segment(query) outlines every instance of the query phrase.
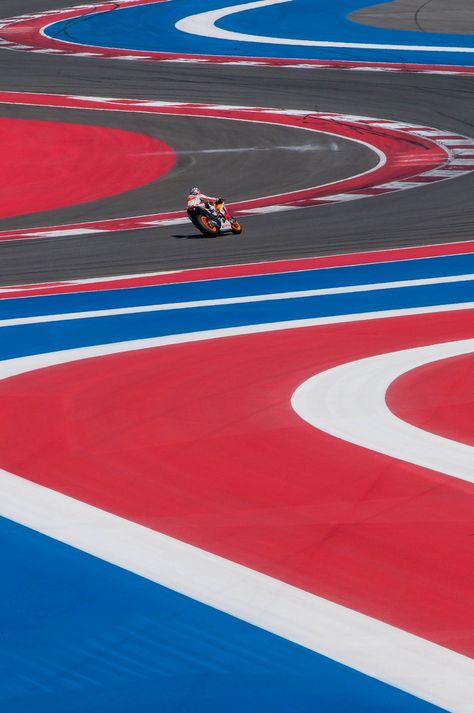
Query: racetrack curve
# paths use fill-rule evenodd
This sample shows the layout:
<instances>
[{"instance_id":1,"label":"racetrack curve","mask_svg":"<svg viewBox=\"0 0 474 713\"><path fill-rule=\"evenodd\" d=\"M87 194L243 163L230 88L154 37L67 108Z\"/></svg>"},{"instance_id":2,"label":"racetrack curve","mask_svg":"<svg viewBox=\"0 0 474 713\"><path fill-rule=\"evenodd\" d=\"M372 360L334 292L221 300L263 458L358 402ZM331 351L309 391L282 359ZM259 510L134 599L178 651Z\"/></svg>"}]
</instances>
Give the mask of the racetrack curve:
<instances>
[{"instance_id":1,"label":"racetrack curve","mask_svg":"<svg viewBox=\"0 0 474 713\"><path fill-rule=\"evenodd\" d=\"M0 523L5 622L2 632L0 698L7 713L128 713L135 711L226 713L400 713L474 713L474 642L472 530L474 387L470 386L473 340L474 125L471 112L474 66L389 66L285 67L260 57L261 65L206 64L207 59L122 56L87 58L41 41L42 10L76 5L80 0L3 0L4 17L31 11L18 28L0 23L0 145L4 170L0 201ZM211 195L223 194L245 229L242 235L205 239L188 221L184 209L187 190L196 184ZM176 13L206 10L225 0L101 0L102 21L128 15L103 9L150 4L151 30L173 38L173 24L159 23L158 5ZM297 24L301 8L315 21L332 3L322 0L257 0L258 11L280 4ZM341 0L346 11L370 0Z\"/></svg>"},{"instance_id":2,"label":"racetrack curve","mask_svg":"<svg viewBox=\"0 0 474 713\"><path fill-rule=\"evenodd\" d=\"M0 244L0 283L5 284L227 264L471 239L474 213L471 197L474 186L473 174L450 181L384 196L364 201L245 218L243 236L214 241L187 239L194 232L185 226L167 227L117 233ZM183 65L171 63L122 62L62 56L58 57L0 50L0 89L239 105L250 105L349 113L422 124L471 136L474 132L472 117L472 78L463 77L279 68ZM251 186L262 185L261 196L279 183L303 185L313 169L308 159L314 159L316 174L337 175L336 153L330 151L297 153L282 149L265 152L265 160L246 163L226 162L226 156L200 155L197 165L185 160L164 180L162 198L168 209L181 210L187 185L200 181L204 190L222 192L232 201L244 195ZM96 217L98 209L102 218L116 215L118 206L124 215L157 211L159 201L152 185L108 201L65 211L72 221ZM226 148L251 146L249 124L241 135L221 129L209 133L194 123L179 137L188 151L200 140ZM166 139L165 123L134 115L104 115L80 118L85 121L153 132ZM6 0L2 5L2 16L74 5L60 0L28 1ZM309 134L272 127L270 135L255 128L254 142L261 146L264 134L269 144L288 144L315 141ZM65 212L50 213L39 220L0 221L0 229L60 223ZM368 156L352 148L345 156L347 173L358 173ZM14 116L38 116L38 110L14 108ZM1 105L0 116L10 116L13 108ZM51 118L60 117L60 110L43 115Z\"/></svg>"}]
</instances>

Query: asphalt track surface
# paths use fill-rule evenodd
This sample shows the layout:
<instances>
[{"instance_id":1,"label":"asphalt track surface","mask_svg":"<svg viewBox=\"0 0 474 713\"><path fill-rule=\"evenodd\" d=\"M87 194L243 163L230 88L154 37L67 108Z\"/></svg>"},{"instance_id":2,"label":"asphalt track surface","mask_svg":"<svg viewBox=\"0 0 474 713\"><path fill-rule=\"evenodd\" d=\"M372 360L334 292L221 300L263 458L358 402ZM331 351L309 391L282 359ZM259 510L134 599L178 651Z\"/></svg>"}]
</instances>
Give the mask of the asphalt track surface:
<instances>
[{"instance_id":1,"label":"asphalt track surface","mask_svg":"<svg viewBox=\"0 0 474 713\"><path fill-rule=\"evenodd\" d=\"M243 236L215 240L197 239L193 229L182 226L116 233L0 244L0 284L9 284L240 263L472 239L474 178L472 174L451 181L363 201L245 218ZM0 90L10 90L276 107L349 113L417 123L472 136L472 78L259 67L205 66L86 59L36 55L0 50ZM175 133L173 147L183 151L171 173L160 181L160 191L153 185L95 204L48 213L39 219L34 216L0 221L0 229L59 223L66 218L74 220L130 214L181 208L188 185L198 183L205 191L222 193L231 201L251 195L252 187L264 187L257 195L268 193L267 188L308 185L308 177L331 177L360 172L373 158L365 151L345 145L342 152L334 151L318 137L319 149L296 152L286 149L266 150L263 162L259 152L225 153L192 155L196 145L221 149L315 144L315 138L309 133L274 127L269 132L247 124L241 133L211 120L184 122L127 115L80 116L78 112L42 111L43 118L101 123L105 125L148 132L167 140L179 124L182 131ZM7 0L2 3L2 16L62 7L76 3ZM39 117L39 110L1 105L0 116Z\"/></svg>"},{"instance_id":2,"label":"asphalt track surface","mask_svg":"<svg viewBox=\"0 0 474 713\"><path fill-rule=\"evenodd\" d=\"M349 16L350 20L371 26L395 29L413 30L423 32L474 34L474 9L469 0L449 0L449 4L443 0L430 0L423 2L419 0L395 0L395 1L376 4L353 13Z\"/></svg>"}]
</instances>

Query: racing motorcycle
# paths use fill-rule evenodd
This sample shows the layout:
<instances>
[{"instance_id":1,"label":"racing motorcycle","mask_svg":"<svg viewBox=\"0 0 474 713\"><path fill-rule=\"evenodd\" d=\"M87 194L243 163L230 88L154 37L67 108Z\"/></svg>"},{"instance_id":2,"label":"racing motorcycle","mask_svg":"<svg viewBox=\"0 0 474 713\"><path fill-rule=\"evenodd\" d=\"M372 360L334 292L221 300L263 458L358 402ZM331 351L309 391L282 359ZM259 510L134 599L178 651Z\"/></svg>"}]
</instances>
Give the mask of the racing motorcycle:
<instances>
[{"instance_id":1,"label":"racing motorcycle","mask_svg":"<svg viewBox=\"0 0 474 713\"><path fill-rule=\"evenodd\" d=\"M205 235L214 237L227 233L240 234L242 230L241 224L230 214L222 198L220 198L214 203L207 202L202 205L194 207L188 209L188 215L191 221L198 230Z\"/></svg>"}]
</instances>

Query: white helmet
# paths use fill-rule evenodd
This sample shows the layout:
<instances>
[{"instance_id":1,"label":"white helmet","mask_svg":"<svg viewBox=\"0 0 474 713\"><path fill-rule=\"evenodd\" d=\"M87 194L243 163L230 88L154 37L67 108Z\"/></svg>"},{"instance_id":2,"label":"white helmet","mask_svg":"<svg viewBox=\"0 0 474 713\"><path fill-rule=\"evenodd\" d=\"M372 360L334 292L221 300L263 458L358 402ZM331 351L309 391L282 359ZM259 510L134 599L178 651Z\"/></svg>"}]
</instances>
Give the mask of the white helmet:
<instances>
[{"instance_id":1,"label":"white helmet","mask_svg":"<svg viewBox=\"0 0 474 713\"><path fill-rule=\"evenodd\" d=\"M192 187L190 190L190 194L193 195L197 195L201 193L200 189L197 187Z\"/></svg>"}]
</instances>

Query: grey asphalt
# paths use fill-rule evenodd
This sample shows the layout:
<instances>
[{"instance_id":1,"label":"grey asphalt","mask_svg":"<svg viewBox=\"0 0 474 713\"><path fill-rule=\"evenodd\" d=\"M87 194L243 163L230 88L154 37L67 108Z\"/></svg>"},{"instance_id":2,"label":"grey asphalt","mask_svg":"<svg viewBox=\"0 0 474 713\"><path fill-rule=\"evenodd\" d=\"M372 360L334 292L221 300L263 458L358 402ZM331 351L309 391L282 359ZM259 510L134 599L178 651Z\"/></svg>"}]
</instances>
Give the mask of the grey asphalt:
<instances>
[{"instance_id":1,"label":"grey asphalt","mask_svg":"<svg viewBox=\"0 0 474 713\"><path fill-rule=\"evenodd\" d=\"M474 239L473 175L417 189L355 202L245 218L243 235L210 240L197 238L191 225L167 228L0 244L0 284L7 284L119 274L311 256L352 251ZM187 65L39 55L0 50L0 89L262 106L341 112L413 122L474 136L474 78L304 69ZM367 153L341 144L338 151L331 150L329 143L298 152L271 146L314 144L315 135L295 130L243 126L236 130L214 127L223 122L201 120L179 121L179 131L173 134L173 122L135 115L96 114L92 119L84 112L70 112L69 120L89 121L148 132L163 138L183 152L174 171L154 185L124 195L119 198L49 213L47 217L0 222L0 230L7 226L60 223L63 219L84 220L121 214L183 208L183 193L190 184L203 183L201 189L224 193L230 201L245 197L254 190L260 195L268 192L268 186L301 187L321 177L361 171L370 159ZM2 0L2 16L68 5L64 0L55 4L52 0ZM203 138L208 149L261 147L258 152L244 150L233 155L231 169L223 154L192 154L196 138ZM38 116L38 110L0 106L0 116ZM65 114L43 109L43 118L64 118Z\"/></svg>"},{"instance_id":2,"label":"grey asphalt","mask_svg":"<svg viewBox=\"0 0 474 713\"><path fill-rule=\"evenodd\" d=\"M474 34L474 6L471 0L393 0L389 2L385 2L367 7L350 14L349 19L355 22L372 26L394 29L412 30L420 32L450 33L459 34Z\"/></svg>"}]
</instances>

